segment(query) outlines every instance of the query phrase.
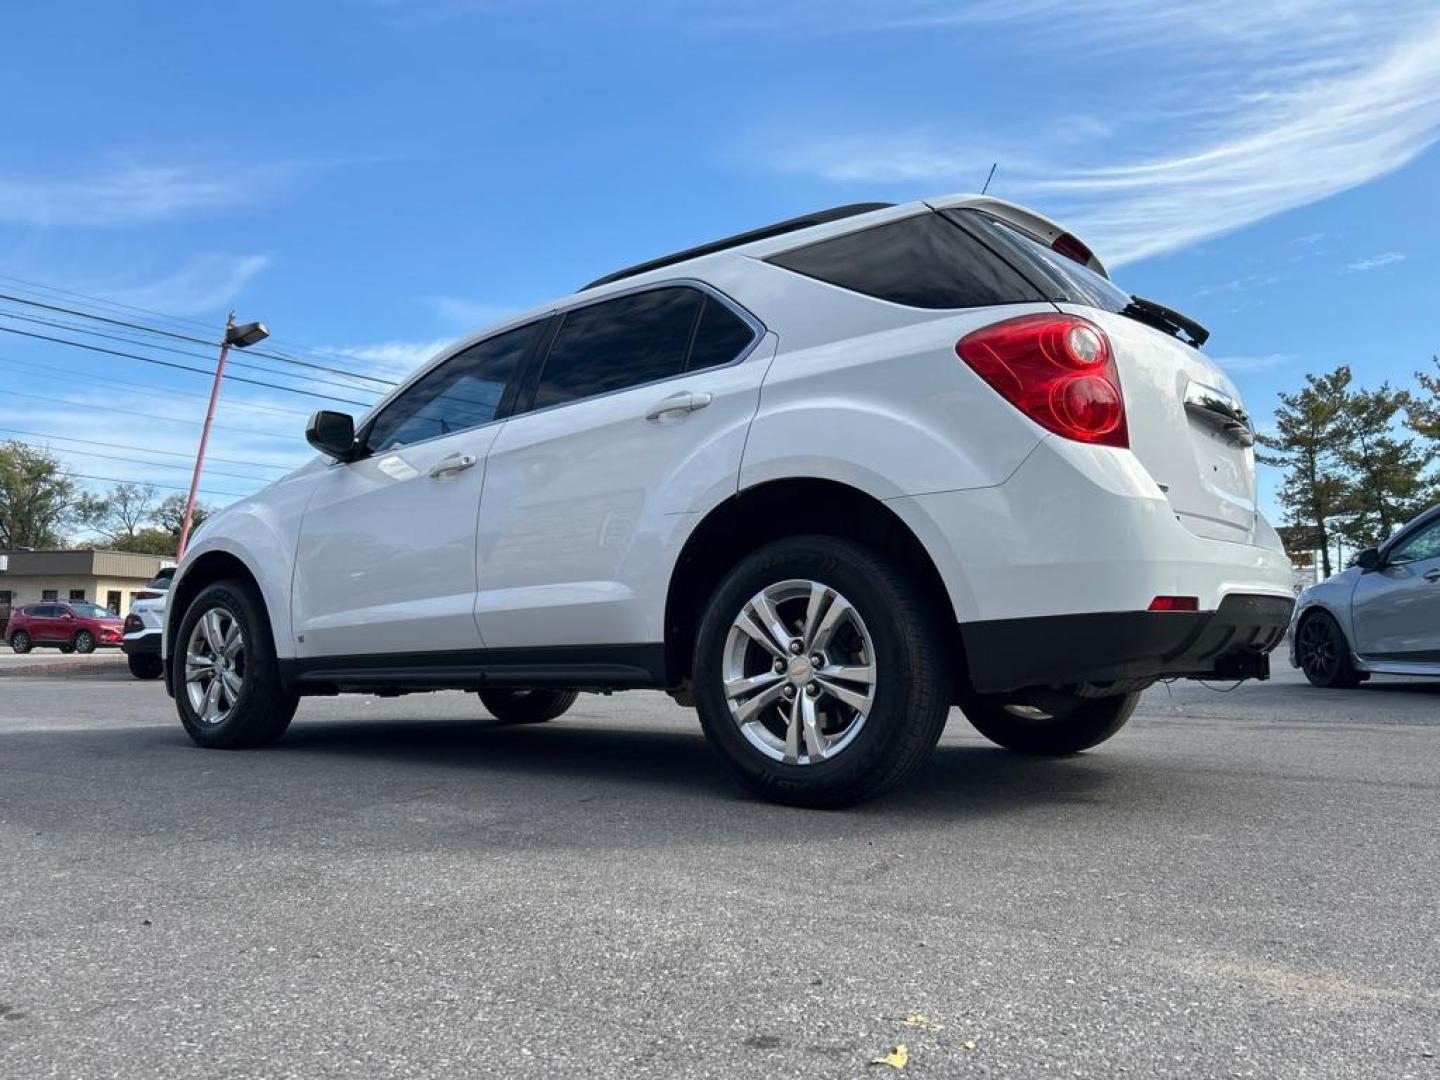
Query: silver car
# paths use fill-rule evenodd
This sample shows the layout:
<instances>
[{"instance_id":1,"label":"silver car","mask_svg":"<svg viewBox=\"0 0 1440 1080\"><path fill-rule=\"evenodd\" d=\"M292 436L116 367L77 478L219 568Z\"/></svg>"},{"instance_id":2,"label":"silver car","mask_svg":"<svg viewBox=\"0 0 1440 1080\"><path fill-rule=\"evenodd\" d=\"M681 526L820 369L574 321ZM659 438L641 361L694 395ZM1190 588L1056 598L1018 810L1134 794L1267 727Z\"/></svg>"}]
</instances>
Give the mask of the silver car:
<instances>
[{"instance_id":1,"label":"silver car","mask_svg":"<svg viewBox=\"0 0 1440 1080\"><path fill-rule=\"evenodd\" d=\"M1362 551L1348 569L1303 591L1297 603L1291 625L1291 665L1300 668L1312 684L1323 687L1353 687L1375 674L1440 677L1440 508L1439 504L1419 515L1379 548Z\"/></svg>"}]
</instances>

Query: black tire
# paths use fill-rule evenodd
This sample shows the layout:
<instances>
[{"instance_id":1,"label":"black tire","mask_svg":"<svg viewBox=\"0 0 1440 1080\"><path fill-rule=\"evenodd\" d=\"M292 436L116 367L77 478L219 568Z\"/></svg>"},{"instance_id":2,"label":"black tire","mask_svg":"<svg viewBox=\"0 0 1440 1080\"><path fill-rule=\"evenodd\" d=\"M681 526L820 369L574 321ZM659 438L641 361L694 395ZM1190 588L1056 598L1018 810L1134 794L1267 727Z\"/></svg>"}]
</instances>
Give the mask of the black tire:
<instances>
[{"instance_id":1,"label":"black tire","mask_svg":"<svg viewBox=\"0 0 1440 1080\"><path fill-rule=\"evenodd\" d=\"M160 677L163 673L164 667L160 657L152 653L141 653L127 655L127 662L130 673L137 679L146 680L152 680Z\"/></svg>"},{"instance_id":2,"label":"black tire","mask_svg":"<svg viewBox=\"0 0 1440 1080\"><path fill-rule=\"evenodd\" d=\"M10 644L13 651L18 654L24 654L30 652L33 646L32 641L28 633L24 631L16 631L11 635Z\"/></svg>"},{"instance_id":3,"label":"black tire","mask_svg":"<svg viewBox=\"0 0 1440 1080\"><path fill-rule=\"evenodd\" d=\"M1296 653L1302 670L1311 685L1324 688L1354 688L1363 680L1351 661L1349 645L1336 621L1325 611L1318 610L1304 617L1297 628Z\"/></svg>"},{"instance_id":4,"label":"black tire","mask_svg":"<svg viewBox=\"0 0 1440 1080\"><path fill-rule=\"evenodd\" d=\"M67 644L58 646L59 651L63 654L73 654L75 651L73 644Z\"/></svg>"},{"instance_id":5,"label":"black tire","mask_svg":"<svg viewBox=\"0 0 1440 1080\"><path fill-rule=\"evenodd\" d=\"M1139 699L1138 692L1097 698L1086 698L1059 691L1035 691L1010 695L982 695L962 703L962 710L973 726L990 741L1017 753L1041 756L1057 756L1074 754L1101 744L1117 733L1129 720ZM1017 715L1012 709L1024 709L1027 715Z\"/></svg>"},{"instance_id":6,"label":"black tire","mask_svg":"<svg viewBox=\"0 0 1440 1080\"><path fill-rule=\"evenodd\" d=\"M479 698L486 709L503 725L516 725L541 723L558 717L568 710L578 698L578 692L573 690L519 689L490 689L479 691Z\"/></svg>"},{"instance_id":7,"label":"black tire","mask_svg":"<svg viewBox=\"0 0 1440 1080\"><path fill-rule=\"evenodd\" d=\"M175 639L176 659L171 665L171 683L180 720L193 741L202 747L220 749L254 748L268 745L280 737L289 726L300 698L282 684L267 613L255 587L245 580L233 579L207 585L189 604ZM239 658L241 687L235 700L216 723L204 723L187 693L185 654L197 624L208 611L216 610L239 625L245 647Z\"/></svg>"},{"instance_id":8,"label":"black tire","mask_svg":"<svg viewBox=\"0 0 1440 1080\"><path fill-rule=\"evenodd\" d=\"M769 544L737 564L721 582L706 605L697 636L694 658L694 693L705 736L744 784L761 796L780 803L817 808L840 808L875 797L903 782L929 758L946 722L951 682L941 620L910 579L881 555L859 544L827 536L798 536ZM733 624L753 596L792 579L819 583L844 596L867 628L873 649L873 701L848 742L843 742L845 727L835 733L840 746L833 756L810 762L788 762L760 750L733 716L724 688L727 643ZM825 725L844 723L845 708L831 701L837 720L825 717ZM811 676L789 673L779 677L788 684ZM798 635L802 620L789 621L788 631ZM758 654L762 667L772 662L764 649ZM741 650L748 662L755 645L745 644ZM858 708L848 715L851 725L861 715ZM783 711L775 721L783 729L787 725ZM856 653L838 663L855 664ZM756 716L769 712L768 703Z\"/></svg>"},{"instance_id":9,"label":"black tire","mask_svg":"<svg viewBox=\"0 0 1440 1080\"><path fill-rule=\"evenodd\" d=\"M80 654L89 654L94 652L96 646L93 634L87 630L80 630L74 636L71 643L74 651Z\"/></svg>"}]
</instances>

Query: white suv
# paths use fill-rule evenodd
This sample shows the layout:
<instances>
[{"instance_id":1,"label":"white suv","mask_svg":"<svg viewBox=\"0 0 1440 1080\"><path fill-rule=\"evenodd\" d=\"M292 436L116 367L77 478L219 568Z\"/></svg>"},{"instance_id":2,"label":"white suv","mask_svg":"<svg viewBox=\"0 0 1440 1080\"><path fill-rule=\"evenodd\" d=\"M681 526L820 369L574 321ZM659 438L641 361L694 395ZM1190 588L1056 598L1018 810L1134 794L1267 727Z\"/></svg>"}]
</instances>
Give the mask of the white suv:
<instances>
[{"instance_id":1,"label":"white suv","mask_svg":"<svg viewBox=\"0 0 1440 1080\"><path fill-rule=\"evenodd\" d=\"M472 689L501 722L548 721L584 692L657 687L697 707L708 740L746 784L777 801L834 807L879 794L926 761L954 704L992 741L1026 753L1073 753L1103 741L1125 724L1140 690L1160 677L1263 678L1292 608L1291 570L1276 534L1256 509L1251 429L1229 378L1198 351L1206 331L1175 311L1121 292L1083 243L1040 215L993 198L953 197L897 206L865 203L791 220L628 269L457 344L399 387L358 425L341 413L317 412L306 434L324 456L207 521L179 568L167 613L168 684L187 732L205 747L261 746L282 735L302 695Z\"/></svg>"}]
</instances>

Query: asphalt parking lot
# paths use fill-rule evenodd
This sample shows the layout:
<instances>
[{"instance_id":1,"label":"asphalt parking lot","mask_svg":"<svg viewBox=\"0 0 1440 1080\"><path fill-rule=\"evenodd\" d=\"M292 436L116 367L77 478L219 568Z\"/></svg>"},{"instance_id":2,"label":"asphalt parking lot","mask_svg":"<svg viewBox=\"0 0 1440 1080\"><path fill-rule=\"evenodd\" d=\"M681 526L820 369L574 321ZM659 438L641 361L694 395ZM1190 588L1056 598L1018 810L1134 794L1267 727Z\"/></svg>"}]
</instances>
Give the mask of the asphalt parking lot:
<instances>
[{"instance_id":1,"label":"asphalt parking lot","mask_svg":"<svg viewBox=\"0 0 1440 1080\"><path fill-rule=\"evenodd\" d=\"M956 716L928 770L898 796L846 813L802 812L750 801L731 785L688 714L657 694L585 698L562 720L536 728L496 728L469 695L309 700L283 743L263 753L195 750L176 724L162 689L110 669L78 675L0 677L0 1077L880 1076L870 1060L904 1043L913 1077L1440 1077L1440 687L1383 680L1354 692L1313 691L1291 674L1222 694L1191 683L1151 689L1131 726L1103 748L1069 760L1027 761L988 746Z\"/></svg>"}]
</instances>

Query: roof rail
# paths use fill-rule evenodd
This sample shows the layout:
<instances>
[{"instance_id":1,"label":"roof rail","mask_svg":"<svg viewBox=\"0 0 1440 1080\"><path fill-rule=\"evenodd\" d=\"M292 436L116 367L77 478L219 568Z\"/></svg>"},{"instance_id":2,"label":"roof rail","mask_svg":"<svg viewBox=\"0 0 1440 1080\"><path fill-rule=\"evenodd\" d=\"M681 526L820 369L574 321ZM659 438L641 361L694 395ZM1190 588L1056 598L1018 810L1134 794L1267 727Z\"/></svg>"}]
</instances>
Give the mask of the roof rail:
<instances>
[{"instance_id":1,"label":"roof rail","mask_svg":"<svg viewBox=\"0 0 1440 1080\"><path fill-rule=\"evenodd\" d=\"M896 204L880 202L850 204L803 215L651 260L617 271L588 283L580 291L585 291L667 266L757 241L814 226L891 207Z\"/></svg>"}]
</instances>

